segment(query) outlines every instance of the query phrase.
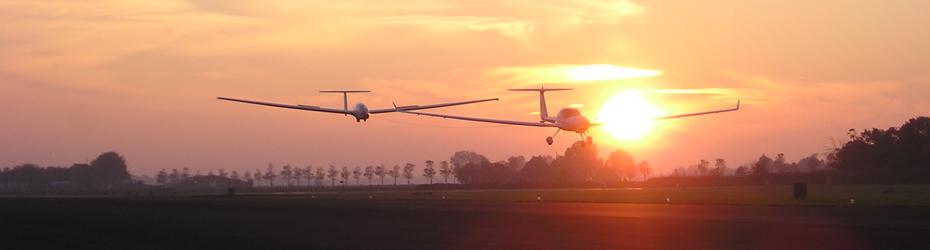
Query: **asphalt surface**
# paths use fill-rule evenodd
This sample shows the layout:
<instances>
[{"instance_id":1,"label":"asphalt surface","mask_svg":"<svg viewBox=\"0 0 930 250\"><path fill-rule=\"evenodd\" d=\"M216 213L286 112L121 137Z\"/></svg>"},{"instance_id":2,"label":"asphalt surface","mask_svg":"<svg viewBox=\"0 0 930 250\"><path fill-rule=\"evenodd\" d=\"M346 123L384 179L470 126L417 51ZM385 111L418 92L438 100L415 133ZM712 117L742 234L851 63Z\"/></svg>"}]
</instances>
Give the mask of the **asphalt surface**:
<instances>
[{"instance_id":1,"label":"asphalt surface","mask_svg":"<svg viewBox=\"0 0 930 250\"><path fill-rule=\"evenodd\" d=\"M156 199L61 198L49 199L0 199L0 246L4 249L373 249L926 249L930 240L930 207L798 207L631 204L504 202L333 200L315 200L303 198L190 198Z\"/></svg>"}]
</instances>

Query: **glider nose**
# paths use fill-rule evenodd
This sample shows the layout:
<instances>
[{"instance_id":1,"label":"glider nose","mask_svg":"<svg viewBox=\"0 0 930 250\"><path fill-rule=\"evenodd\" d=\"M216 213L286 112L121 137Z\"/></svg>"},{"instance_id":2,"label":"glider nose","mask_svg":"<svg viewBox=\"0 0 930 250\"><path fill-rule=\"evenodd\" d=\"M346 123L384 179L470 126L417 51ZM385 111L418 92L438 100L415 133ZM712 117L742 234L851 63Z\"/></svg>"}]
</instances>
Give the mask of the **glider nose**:
<instances>
[{"instance_id":1,"label":"glider nose","mask_svg":"<svg viewBox=\"0 0 930 250\"><path fill-rule=\"evenodd\" d=\"M565 119L564 125L569 125L562 129L564 129L580 133L584 133L590 126L590 121L586 118L582 116L578 116L576 117L572 117L566 120Z\"/></svg>"},{"instance_id":2,"label":"glider nose","mask_svg":"<svg viewBox=\"0 0 930 250\"><path fill-rule=\"evenodd\" d=\"M370 113L366 112L355 112L357 113L353 114L357 120L367 120L369 117L370 119Z\"/></svg>"},{"instance_id":3,"label":"glider nose","mask_svg":"<svg viewBox=\"0 0 930 250\"><path fill-rule=\"evenodd\" d=\"M590 128L591 123L589 119L585 117L579 117L579 131L583 133Z\"/></svg>"}]
</instances>

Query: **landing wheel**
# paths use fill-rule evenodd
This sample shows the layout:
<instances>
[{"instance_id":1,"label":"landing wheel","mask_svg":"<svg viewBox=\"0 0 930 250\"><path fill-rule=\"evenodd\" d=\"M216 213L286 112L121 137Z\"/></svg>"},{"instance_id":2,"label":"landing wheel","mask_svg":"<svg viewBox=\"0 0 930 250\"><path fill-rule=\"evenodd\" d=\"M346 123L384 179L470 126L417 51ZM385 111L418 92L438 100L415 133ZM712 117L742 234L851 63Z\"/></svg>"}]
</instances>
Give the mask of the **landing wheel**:
<instances>
[{"instance_id":1,"label":"landing wheel","mask_svg":"<svg viewBox=\"0 0 930 250\"><path fill-rule=\"evenodd\" d=\"M586 143L590 145L593 144L593 137L589 136L587 136L586 139Z\"/></svg>"},{"instance_id":2,"label":"landing wheel","mask_svg":"<svg viewBox=\"0 0 930 250\"><path fill-rule=\"evenodd\" d=\"M554 141L552 136L548 137L547 136L546 141L548 145L552 145Z\"/></svg>"}]
</instances>

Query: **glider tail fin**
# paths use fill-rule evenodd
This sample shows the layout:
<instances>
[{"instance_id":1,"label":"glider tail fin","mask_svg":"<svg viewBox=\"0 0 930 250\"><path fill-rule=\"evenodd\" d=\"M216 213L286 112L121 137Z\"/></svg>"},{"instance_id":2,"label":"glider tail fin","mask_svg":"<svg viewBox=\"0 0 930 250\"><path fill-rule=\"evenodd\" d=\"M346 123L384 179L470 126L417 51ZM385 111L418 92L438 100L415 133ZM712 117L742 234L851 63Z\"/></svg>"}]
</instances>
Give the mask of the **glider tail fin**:
<instances>
[{"instance_id":1,"label":"glider tail fin","mask_svg":"<svg viewBox=\"0 0 930 250\"><path fill-rule=\"evenodd\" d=\"M539 89L526 88L508 89L510 91L527 91L538 92L539 94L540 115L541 121L545 121L549 119L546 102L544 93L548 91L562 91L573 90L570 88L550 88L548 89L544 87L540 87Z\"/></svg>"},{"instance_id":2,"label":"glider tail fin","mask_svg":"<svg viewBox=\"0 0 930 250\"><path fill-rule=\"evenodd\" d=\"M342 93L344 101L344 111L349 112L348 105L348 101L347 97L348 93L367 93L372 91L366 90L324 90L318 92L323 93Z\"/></svg>"}]
</instances>

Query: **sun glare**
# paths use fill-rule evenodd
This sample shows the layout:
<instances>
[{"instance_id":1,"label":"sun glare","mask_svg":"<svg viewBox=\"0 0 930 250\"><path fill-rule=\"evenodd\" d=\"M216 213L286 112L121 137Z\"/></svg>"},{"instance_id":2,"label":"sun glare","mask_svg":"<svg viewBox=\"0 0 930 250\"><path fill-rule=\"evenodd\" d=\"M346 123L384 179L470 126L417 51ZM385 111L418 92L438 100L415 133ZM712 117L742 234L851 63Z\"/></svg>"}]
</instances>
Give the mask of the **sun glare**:
<instances>
[{"instance_id":1,"label":"sun glare","mask_svg":"<svg viewBox=\"0 0 930 250\"><path fill-rule=\"evenodd\" d=\"M653 104L647 99L643 95L640 91L632 90L627 90L619 93L607 100L598 112L597 121L605 124L603 130L618 140L629 141L639 140L648 134L654 125L653 117L661 116L664 112L657 106Z\"/></svg>"},{"instance_id":2,"label":"sun glare","mask_svg":"<svg viewBox=\"0 0 930 250\"><path fill-rule=\"evenodd\" d=\"M566 70L566 72L572 80L579 81L595 81L612 80L634 78L649 77L661 75L663 71L631 68L618 66L607 64L594 64L592 65L579 66Z\"/></svg>"}]
</instances>

